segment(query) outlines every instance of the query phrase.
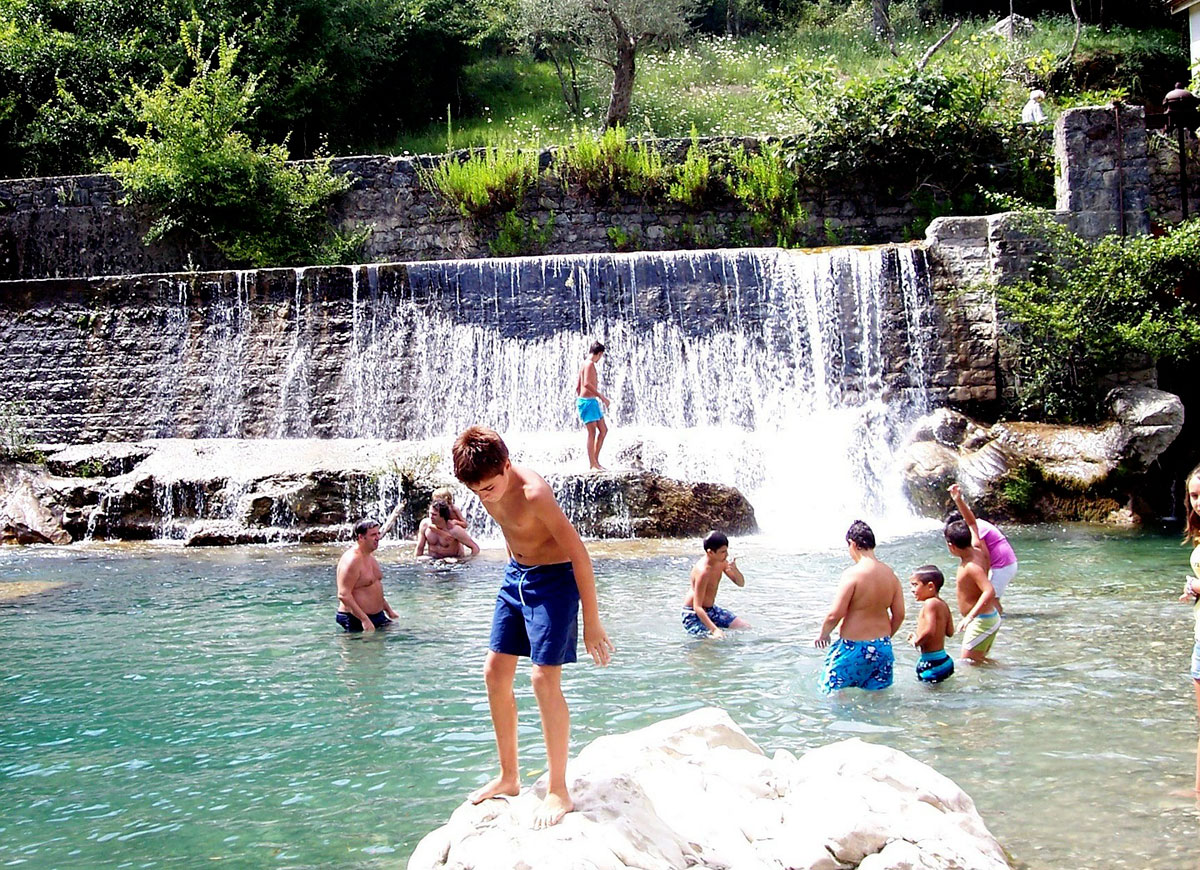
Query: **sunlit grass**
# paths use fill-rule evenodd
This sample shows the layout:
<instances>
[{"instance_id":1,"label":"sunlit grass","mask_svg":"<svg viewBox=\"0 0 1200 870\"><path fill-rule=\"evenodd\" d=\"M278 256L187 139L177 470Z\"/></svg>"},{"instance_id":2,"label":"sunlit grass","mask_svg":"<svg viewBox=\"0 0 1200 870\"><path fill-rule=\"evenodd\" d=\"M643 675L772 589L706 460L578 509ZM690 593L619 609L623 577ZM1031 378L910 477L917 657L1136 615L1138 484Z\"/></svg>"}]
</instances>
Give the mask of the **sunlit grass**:
<instances>
[{"instance_id":1,"label":"sunlit grass","mask_svg":"<svg viewBox=\"0 0 1200 870\"><path fill-rule=\"evenodd\" d=\"M861 2L842 7L816 3L808 19L787 32L734 37L704 36L671 48L652 47L639 54L635 89L627 126L633 136L687 137L693 128L702 136L787 135L804 130L803 106L787 110L776 103L764 82L771 70L790 65L830 64L840 77L868 76L915 63L951 26L945 19L923 24L910 4L892 4L898 58L870 36L870 4ZM541 147L570 141L577 127L599 129L607 108L609 82L600 71L584 71L581 118L570 116L552 64L519 55L484 59L464 70L464 89L476 109L458 118L438 118L425 128L400 137L389 149L394 153L440 153L447 149L493 145ZM1071 43L1074 25L1068 17L1039 18L1032 34L1013 41L985 35L993 20L968 20L938 53L933 64L972 65L986 53L1001 53L1013 69L997 111L1017 115L1029 91L1024 79L1045 74ZM1079 53L1111 51L1122 55L1179 50L1179 36L1171 31L1136 31L1116 27L1104 32L1095 27L1084 27ZM1050 93L1045 106L1052 119L1058 107L1077 104L1080 95Z\"/></svg>"}]
</instances>

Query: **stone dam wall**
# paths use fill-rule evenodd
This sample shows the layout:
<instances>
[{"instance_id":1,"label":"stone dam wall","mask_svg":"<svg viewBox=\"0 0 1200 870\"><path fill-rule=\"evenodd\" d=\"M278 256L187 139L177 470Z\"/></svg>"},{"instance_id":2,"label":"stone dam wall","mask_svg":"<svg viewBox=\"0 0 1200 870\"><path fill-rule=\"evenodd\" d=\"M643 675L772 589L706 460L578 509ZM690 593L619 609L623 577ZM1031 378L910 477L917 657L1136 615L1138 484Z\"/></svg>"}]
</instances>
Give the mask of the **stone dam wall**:
<instances>
[{"instance_id":1,"label":"stone dam wall","mask_svg":"<svg viewBox=\"0 0 1200 870\"><path fill-rule=\"evenodd\" d=\"M754 429L771 397L782 395L851 405L882 390L884 398L920 390L924 401L970 409L996 400L995 313L989 299L955 291L930 292L923 251L909 246L808 254L773 249L433 263L0 282L0 395L18 403L28 435L41 442L133 441L167 437L411 439L441 435L477 421L527 431L565 431L574 427L572 382L577 364L594 335L611 344L604 379L615 400L614 422L655 426L730 425ZM821 346L813 331L839 321ZM867 330L880 335L878 350L863 345ZM772 381L779 377L826 380L821 383Z\"/></svg>"}]
</instances>

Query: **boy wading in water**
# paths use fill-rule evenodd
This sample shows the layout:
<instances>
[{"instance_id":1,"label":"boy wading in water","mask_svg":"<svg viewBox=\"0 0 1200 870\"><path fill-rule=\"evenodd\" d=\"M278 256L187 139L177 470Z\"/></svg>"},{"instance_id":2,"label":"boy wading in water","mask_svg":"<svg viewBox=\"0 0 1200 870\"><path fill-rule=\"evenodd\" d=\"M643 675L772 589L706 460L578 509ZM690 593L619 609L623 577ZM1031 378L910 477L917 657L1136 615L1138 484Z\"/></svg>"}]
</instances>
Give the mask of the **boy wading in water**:
<instances>
[{"instance_id":1,"label":"boy wading in water","mask_svg":"<svg viewBox=\"0 0 1200 870\"><path fill-rule=\"evenodd\" d=\"M921 605L916 632L910 633L909 640L922 653L915 669L918 679L923 682L939 683L954 673L954 660L944 651L945 640L953 635L954 631L951 612L947 604L938 596L945 580L942 572L935 565L924 565L916 570L910 578L910 584L914 597Z\"/></svg>"},{"instance_id":2,"label":"boy wading in water","mask_svg":"<svg viewBox=\"0 0 1200 870\"><path fill-rule=\"evenodd\" d=\"M846 533L849 556L855 564L844 571L832 606L814 643L817 648L829 648L821 681L821 689L827 693L853 687L874 690L887 688L893 683L894 655L891 638L903 623L905 612L904 600L899 580L891 568L875 557L875 534L865 522L855 521ZM839 638L830 648L831 632L840 622Z\"/></svg>"},{"instance_id":3,"label":"boy wading in water","mask_svg":"<svg viewBox=\"0 0 1200 870\"><path fill-rule=\"evenodd\" d=\"M956 592L959 609L963 618L960 626L962 637L962 657L973 664L985 661L1001 626L1001 617L996 608L997 601L994 589L988 577L988 559L986 550L976 531L960 520L945 525L944 534L949 552L961 560L956 575Z\"/></svg>"},{"instance_id":4,"label":"boy wading in water","mask_svg":"<svg viewBox=\"0 0 1200 870\"><path fill-rule=\"evenodd\" d=\"M519 794L517 711L513 686L518 657L529 656L532 662L532 685L539 709L547 755L548 790L533 820L535 829L555 825L574 807L565 780L569 740L569 711L561 690L562 664L575 661L579 610L582 604L585 648L597 664L607 665L613 648L599 618L592 563L582 540L555 500L552 490L539 474L510 462L506 445L496 432L476 425L460 433L453 446L454 475L475 493L503 532L510 558L496 602L484 678L500 761L500 775L470 795L471 803Z\"/></svg>"},{"instance_id":5,"label":"boy wading in water","mask_svg":"<svg viewBox=\"0 0 1200 870\"><path fill-rule=\"evenodd\" d=\"M749 623L729 611L715 605L715 599L722 576L728 576L738 587L744 587L745 579L735 560L728 558L728 537L719 531L711 531L702 544L706 554L693 565L690 579L691 587L683 603L682 618L683 624L688 633L697 636L723 637L723 628L741 629L750 627Z\"/></svg>"}]
</instances>

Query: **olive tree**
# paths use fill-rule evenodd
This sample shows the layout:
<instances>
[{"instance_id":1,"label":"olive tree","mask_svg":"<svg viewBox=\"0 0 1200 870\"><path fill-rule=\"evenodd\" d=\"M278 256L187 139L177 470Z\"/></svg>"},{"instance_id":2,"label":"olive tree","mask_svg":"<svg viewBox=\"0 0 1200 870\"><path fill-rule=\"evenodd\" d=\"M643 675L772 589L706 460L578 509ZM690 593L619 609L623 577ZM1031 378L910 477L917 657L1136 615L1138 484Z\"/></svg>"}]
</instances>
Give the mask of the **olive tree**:
<instances>
[{"instance_id":1,"label":"olive tree","mask_svg":"<svg viewBox=\"0 0 1200 870\"><path fill-rule=\"evenodd\" d=\"M612 127L624 124L629 112L635 77L637 52L646 45L680 38L689 32L691 19L697 8L697 0L519 0L518 21L521 29L554 58L573 57L574 52L612 69L613 79L605 125ZM556 58L565 97L569 90L561 63Z\"/></svg>"}]
</instances>

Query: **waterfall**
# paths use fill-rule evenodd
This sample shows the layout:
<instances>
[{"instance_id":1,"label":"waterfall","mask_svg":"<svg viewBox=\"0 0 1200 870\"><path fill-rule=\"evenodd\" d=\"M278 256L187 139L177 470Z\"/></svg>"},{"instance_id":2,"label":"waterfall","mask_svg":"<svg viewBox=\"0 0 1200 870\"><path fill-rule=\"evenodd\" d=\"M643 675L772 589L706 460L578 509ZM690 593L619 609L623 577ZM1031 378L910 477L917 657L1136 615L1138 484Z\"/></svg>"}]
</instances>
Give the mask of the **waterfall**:
<instances>
[{"instance_id":1,"label":"waterfall","mask_svg":"<svg viewBox=\"0 0 1200 870\"><path fill-rule=\"evenodd\" d=\"M787 253L776 249L537 258L409 264L407 293L375 293L355 305L353 352L342 377L347 413L338 433L345 437L428 438L452 435L473 423L485 423L504 433L516 455L549 473L581 468L583 436L573 413L573 384L590 342L598 338L609 347L601 363L601 389L613 400L605 456L611 467L635 466L685 479L708 480L736 485L751 497L764 530L796 535L797 524L816 535L839 535L855 516L908 522L891 459L909 424L928 407L925 366L934 332L922 252L916 248L892 247Z\"/></svg>"}]
</instances>

